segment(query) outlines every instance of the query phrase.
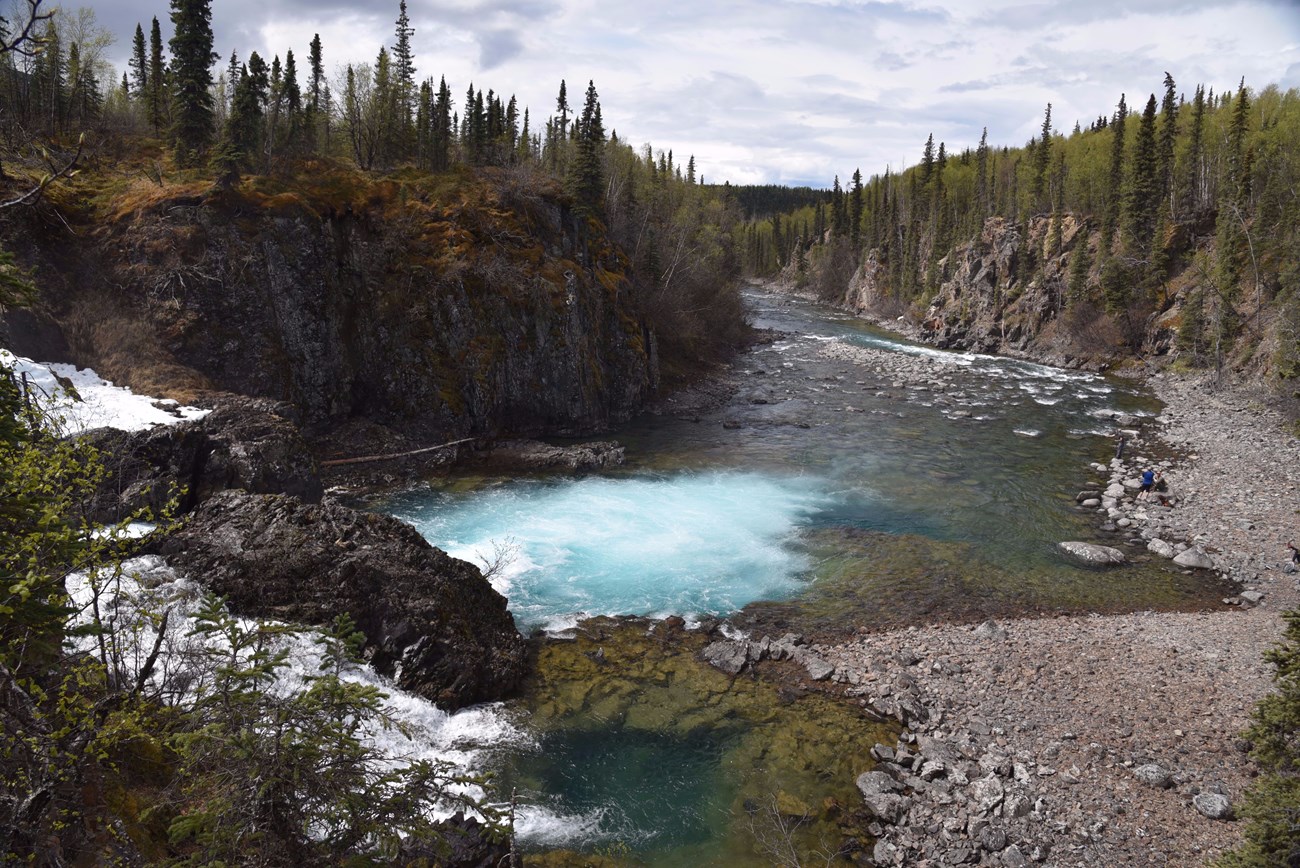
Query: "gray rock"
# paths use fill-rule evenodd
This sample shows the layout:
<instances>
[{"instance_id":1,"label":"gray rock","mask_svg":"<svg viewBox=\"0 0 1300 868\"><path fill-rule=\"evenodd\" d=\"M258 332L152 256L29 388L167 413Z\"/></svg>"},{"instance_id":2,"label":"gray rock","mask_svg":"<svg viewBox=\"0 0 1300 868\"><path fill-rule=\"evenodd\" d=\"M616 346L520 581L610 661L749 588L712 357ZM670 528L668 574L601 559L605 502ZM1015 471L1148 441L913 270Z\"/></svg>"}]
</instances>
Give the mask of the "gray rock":
<instances>
[{"instance_id":1,"label":"gray rock","mask_svg":"<svg viewBox=\"0 0 1300 868\"><path fill-rule=\"evenodd\" d=\"M739 674L749 662L748 643L729 640L718 640L706 646L700 653L703 660L718 669L728 674L733 675Z\"/></svg>"},{"instance_id":2,"label":"gray rock","mask_svg":"<svg viewBox=\"0 0 1300 868\"><path fill-rule=\"evenodd\" d=\"M1013 844L1009 846L1000 854L1001 864L1010 868L1024 868L1027 864L1027 860L1017 845Z\"/></svg>"},{"instance_id":3,"label":"gray rock","mask_svg":"<svg viewBox=\"0 0 1300 868\"><path fill-rule=\"evenodd\" d=\"M1248 590L1240 593L1240 597L1242 601L1250 605L1257 605L1263 600L1265 595L1261 592L1254 590Z\"/></svg>"},{"instance_id":4,"label":"gray rock","mask_svg":"<svg viewBox=\"0 0 1300 868\"><path fill-rule=\"evenodd\" d=\"M815 654L808 653L803 656L802 662L810 677L814 681L820 681L827 680L835 671L834 665L830 663L823 658Z\"/></svg>"},{"instance_id":5,"label":"gray rock","mask_svg":"<svg viewBox=\"0 0 1300 868\"><path fill-rule=\"evenodd\" d=\"M1232 818L1232 808L1231 803L1227 796L1217 793L1203 792L1193 797L1193 804L1197 811L1207 818L1216 820Z\"/></svg>"},{"instance_id":6,"label":"gray rock","mask_svg":"<svg viewBox=\"0 0 1300 868\"><path fill-rule=\"evenodd\" d=\"M1173 785L1172 774L1166 769L1158 764L1150 763L1138 767L1133 770L1134 776L1143 783L1159 789L1167 789Z\"/></svg>"},{"instance_id":7,"label":"gray rock","mask_svg":"<svg viewBox=\"0 0 1300 868\"><path fill-rule=\"evenodd\" d=\"M1173 559L1178 553L1177 550L1169 543L1159 538L1152 538L1147 545L1148 550L1161 557Z\"/></svg>"},{"instance_id":8,"label":"gray rock","mask_svg":"<svg viewBox=\"0 0 1300 868\"><path fill-rule=\"evenodd\" d=\"M1098 498L1090 498L1081 502L1080 505L1085 508L1099 508L1102 504L1102 500Z\"/></svg>"},{"instance_id":9,"label":"gray rock","mask_svg":"<svg viewBox=\"0 0 1300 868\"><path fill-rule=\"evenodd\" d=\"M903 818L912 802L906 796L890 793L879 793L864 797L864 804L868 812L874 817L885 823L892 825L898 824Z\"/></svg>"},{"instance_id":10,"label":"gray rock","mask_svg":"<svg viewBox=\"0 0 1300 868\"><path fill-rule=\"evenodd\" d=\"M1057 543L1058 548L1066 554L1079 561L1090 565L1101 566L1117 565L1125 563L1127 559L1122 551L1110 547L1075 541Z\"/></svg>"},{"instance_id":11,"label":"gray rock","mask_svg":"<svg viewBox=\"0 0 1300 868\"><path fill-rule=\"evenodd\" d=\"M885 793L898 793L903 790L903 786L884 770L873 770L859 775L856 780L856 784L863 797Z\"/></svg>"},{"instance_id":12,"label":"gray rock","mask_svg":"<svg viewBox=\"0 0 1300 868\"><path fill-rule=\"evenodd\" d=\"M995 775L990 775L972 783L971 788L972 797L976 804L976 810L981 813L990 812L1003 802L1005 791L1001 780Z\"/></svg>"},{"instance_id":13,"label":"gray rock","mask_svg":"<svg viewBox=\"0 0 1300 868\"><path fill-rule=\"evenodd\" d=\"M872 862L878 866L890 866L898 863L898 850L894 845L884 840L878 840L873 847L872 856Z\"/></svg>"},{"instance_id":14,"label":"gray rock","mask_svg":"<svg viewBox=\"0 0 1300 868\"><path fill-rule=\"evenodd\" d=\"M987 620L978 626L974 631L973 635L978 639L986 641L1000 641L1005 639L1007 635L1005 629L1000 626L993 620Z\"/></svg>"},{"instance_id":15,"label":"gray rock","mask_svg":"<svg viewBox=\"0 0 1300 868\"><path fill-rule=\"evenodd\" d=\"M1198 569L1213 569L1214 563L1210 556L1198 548L1189 548L1176 555L1173 559L1174 563L1181 566Z\"/></svg>"},{"instance_id":16,"label":"gray rock","mask_svg":"<svg viewBox=\"0 0 1300 868\"><path fill-rule=\"evenodd\" d=\"M980 843L984 850L991 852L998 852L1003 850L1007 845L1007 835L1004 830L993 826L989 826L982 831L979 836Z\"/></svg>"}]
</instances>

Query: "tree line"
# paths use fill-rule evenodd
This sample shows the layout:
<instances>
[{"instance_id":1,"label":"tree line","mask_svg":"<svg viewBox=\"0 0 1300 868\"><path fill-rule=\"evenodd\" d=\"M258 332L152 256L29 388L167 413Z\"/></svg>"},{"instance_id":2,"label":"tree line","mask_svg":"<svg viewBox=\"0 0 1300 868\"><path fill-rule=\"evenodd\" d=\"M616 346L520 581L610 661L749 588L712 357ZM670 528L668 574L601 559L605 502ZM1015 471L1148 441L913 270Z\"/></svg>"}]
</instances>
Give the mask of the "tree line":
<instances>
[{"instance_id":1,"label":"tree line","mask_svg":"<svg viewBox=\"0 0 1300 868\"><path fill-rule=\"evenodd\" d=\"M1178 344L1194 359L1222 358L1241 334L1244 322L1268 301L1291 302L1300 282L1294 255L1300 216L1296 193L1300 172L1300 92L1270 86L1254 93L1243 83L1222 93L1199 84L1188 98L1167 73L1161 88L1132 110L1122 93L1113 111L1063 134L1055 128L1051 105L1046 106L1040 132L1022 147L991 147L985 132L977 146L950 154L944 142L927 138L917 165L864 180L857 170L844 188L837 177L823 201L746 224L740 242L748 271L767 274L786 267L820 270L830 263L848 263L848 275L868 256L877 261L879 278L894 297L905 302L926 301L947 278L948 253L980 234L988 218L999 218L1021 227L1020 284L1046 280L1045 260L1069 254L1065 274L1053 277L1062 307L1092 305L1112 317L1138 325L1173 301L1172 277L1191 267L1199 277L1183 295ZM1082 225L1087 243L1062 247L1062 227L1067 216ZM1028 243L1030 221L1048 219L1047 243L1039 250Z\"/></svg>"}]
</instances>

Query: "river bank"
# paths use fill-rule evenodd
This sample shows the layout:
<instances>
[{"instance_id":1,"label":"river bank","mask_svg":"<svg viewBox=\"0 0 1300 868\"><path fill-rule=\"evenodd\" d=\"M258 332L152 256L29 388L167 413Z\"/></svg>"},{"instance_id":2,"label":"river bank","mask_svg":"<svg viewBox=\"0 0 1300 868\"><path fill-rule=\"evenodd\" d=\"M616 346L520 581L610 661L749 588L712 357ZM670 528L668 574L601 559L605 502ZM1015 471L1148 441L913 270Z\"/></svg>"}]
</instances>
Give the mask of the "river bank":
<instances>
[{"instance_id":1,"label":"river bank","mask_svg":"<svg viewBox=\"0 0 1300 868\"><path fill-rule=\"evenodd\" d=\"M919 695L927 719L913 721L899 761L880 765L903 785L895 792L882 777L861 781L868 800L901 822L880 822L877 864L1200 865L1237 843L1241 831L1234 822L1206 817L1238 801L1253 773L1239 736L1255 703L1272 684L1261 655L1282 636L1281 613L1300 602L1295 575L1285 571L1287 541L1300 535L1292 494L1300 481L1300 448L1265 402L1242 385L1212 391L1207 382L1158 373L1148 381L1166 406L1158 426L1130 442L1121 476L1163 459L1177 506L1130 508L1133 534L1186 540L1211 553L1216 568L1232 576L1258 602L1202 612L1140 612L1127 615L1013 619L974 627L941 624L867 635L816 650L868 705L904 686ZM904 812L890 794L907 799Z\"/></svg>"}]
</instances>

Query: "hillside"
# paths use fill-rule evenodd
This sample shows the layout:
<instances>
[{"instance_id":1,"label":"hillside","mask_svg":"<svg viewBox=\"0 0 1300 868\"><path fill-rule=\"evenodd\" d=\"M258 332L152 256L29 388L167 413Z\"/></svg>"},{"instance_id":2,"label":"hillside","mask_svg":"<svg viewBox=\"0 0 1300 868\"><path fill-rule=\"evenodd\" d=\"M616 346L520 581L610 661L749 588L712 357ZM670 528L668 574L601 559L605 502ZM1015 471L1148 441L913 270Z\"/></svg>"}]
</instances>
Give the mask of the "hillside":
<instances>
[{"instance_id":1,"label":"hillside","mask_svg":"<svg viewBox=\"0 0 1300 868\"><path fill-rule=\"evenodd\" d=\"M1199 86L1189 101L1166 76L1164 98L1151 94L1142 113L1130 112L1122 97L1114 114L1064 136L1054 130L1049 105L1040 135L1021 148L980 146L951 155L931 137L917 166L834 189L827 203L747 225L740 242L751 274L781 276L783 282L882 321L910 323L918 336L939 346L1023 355L1058 363L1098 368L1155 359L1193 369L1237 370L1270 379L1292 403L1300 360L1300 287L1294 250L1300 226L1297 174L1300 170L1300 93L1271 87L1220 94Z\"/></svg>"}]
</instances>

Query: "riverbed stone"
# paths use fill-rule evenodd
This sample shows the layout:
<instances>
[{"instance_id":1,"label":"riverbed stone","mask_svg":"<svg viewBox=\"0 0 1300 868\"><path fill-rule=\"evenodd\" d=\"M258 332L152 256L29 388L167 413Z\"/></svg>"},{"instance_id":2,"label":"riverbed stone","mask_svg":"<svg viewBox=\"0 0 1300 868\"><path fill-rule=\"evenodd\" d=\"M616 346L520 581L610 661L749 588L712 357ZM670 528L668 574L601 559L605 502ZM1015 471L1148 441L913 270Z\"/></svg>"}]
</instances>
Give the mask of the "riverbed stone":
<instances>
[{"instance_id":1,"label":"riverbed stone","mask_svg":"<svg viewBox=\"0 0 1300 868\"><path fill-rule=\"evenodd\" d=\"M1188 548L1175 556L1172 561L1180 566L1198 569L1210 569L1214 568L1214 563L1208 554L1198 548Z\"/></svg>"},{"instance_id":2,"label":"riverbed stone","mask_svg":"<svg viewBox=\"0 0 1300 868\"><path fill-rule=\"evenodd\" d=\"M1148 550L1161 557L1173 559L1178 553L1175 547L1169 543L1157 537L1150 540L1147 546Z\"/></svg>"},{"instance_id":3,"label":"riverbed stone","mask_svg":"<svg viewBox=\"0 0 1300 868\"><path fill-rule=\"evenodd\" d=\"M1058 542L1058 549L1077 560L1090 565L1101 566L1124 564L1128 560L1122 551L1106 546L1076 541Z\"/></svg>"}]
</instances>

